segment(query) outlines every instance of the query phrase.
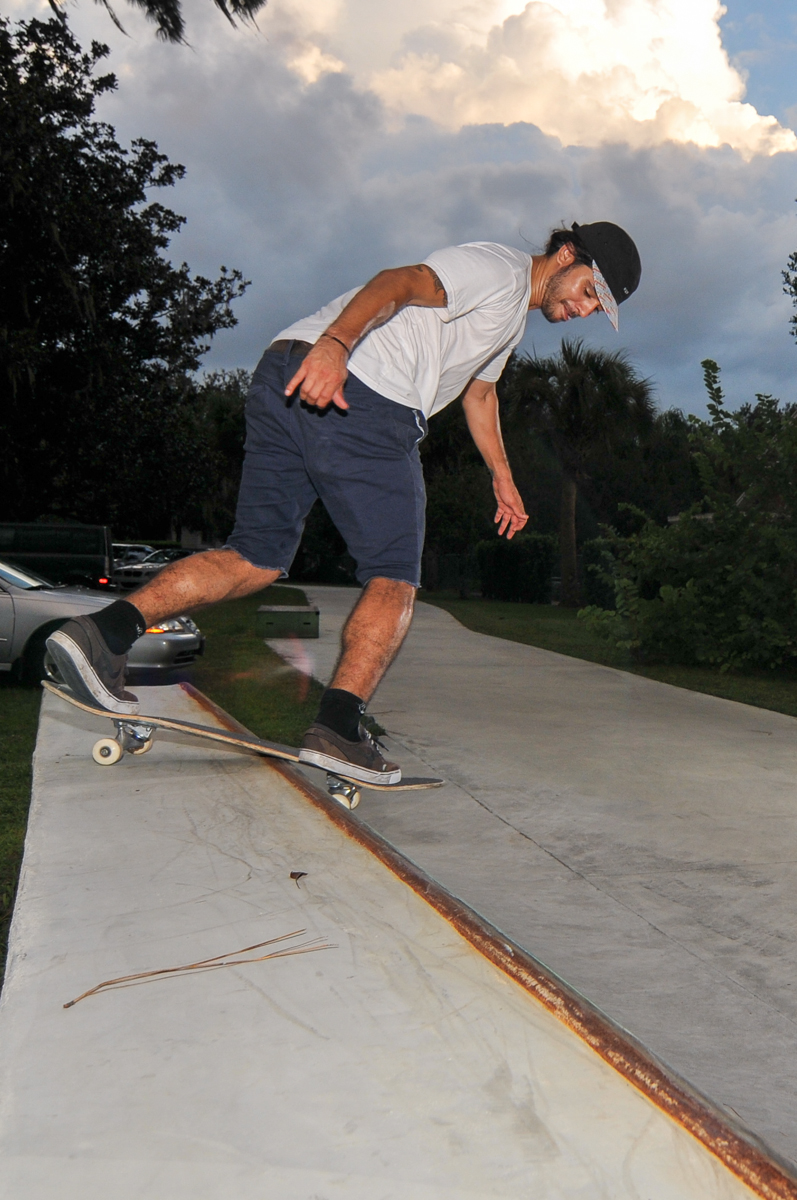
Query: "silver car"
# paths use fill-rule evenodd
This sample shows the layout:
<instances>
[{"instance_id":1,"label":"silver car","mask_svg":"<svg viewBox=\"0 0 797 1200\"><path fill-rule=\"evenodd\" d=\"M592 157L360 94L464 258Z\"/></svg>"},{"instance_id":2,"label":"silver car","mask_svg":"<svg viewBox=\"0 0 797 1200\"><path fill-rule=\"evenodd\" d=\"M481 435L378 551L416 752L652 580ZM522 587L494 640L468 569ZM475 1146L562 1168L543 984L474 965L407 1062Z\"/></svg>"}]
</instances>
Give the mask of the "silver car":
<instances>
[{"instance_id":1,"label":"silver car","mask_svg":"<svg viewBox=\"0 0 797 1200\"><path fill-rule=\"evenodd\" d=\"M55 585L38 575L0 560L0 671L15 671L28 682L38 682L44 675L45 638L71 617L92 613L113 602L114 597L85 589L74 589ZM204 651L204 639L196 625L187 615L156 624L134 643L129 655L128 666L132 676L144 671L156 672L189 665Z\"/></svg>"},{"instance_id":2,"label":"silver car","mask_svg":"<svg viewBox=\"0 0 797 1200\"><path fill-rule=\"evenodd\" d=\"M196 551L185 549L161 549L150 554L138 561L126 563L120 566L115 564L112 580L114 586L120 589L139 587L153 577L171 563L180 559L191 556Z\"/></svg>"},{"instance_id":3,"label":"silver car","mask_svg":"<svg viewBox=\"0 0 797 1200\"><path fill-rule=\"evenodd\" d=\"M114 561L114 566L117 567L131 563L138 562L154 552L154 548L146 544L132 543L112 543L112 550Z\"/></svg>"}]
</instances>

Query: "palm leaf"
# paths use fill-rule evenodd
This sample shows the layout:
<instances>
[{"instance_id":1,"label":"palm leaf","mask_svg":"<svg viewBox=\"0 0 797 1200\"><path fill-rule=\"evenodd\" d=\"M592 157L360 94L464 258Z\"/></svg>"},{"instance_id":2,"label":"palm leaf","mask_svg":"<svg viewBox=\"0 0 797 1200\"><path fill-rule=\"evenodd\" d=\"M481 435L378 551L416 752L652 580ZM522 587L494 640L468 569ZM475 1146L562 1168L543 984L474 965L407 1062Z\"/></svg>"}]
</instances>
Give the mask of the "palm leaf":
<instances>
[{"instance_id":1,"label":"palm leaf","mask_svg":"<svg viewBox=\"0 0 797 1200\"><path fill-rule=\"evenodd\" d=\"M155 23L157 36L163 40L175 43L183 43L185 28L180 0L128 0L141 9L149 19ZM267 4L268 0L215 0L213 1L233 26L238 21L251 21L260 10ZM124 34L125 30L109 0L94 0L105 8L116 27ZM49 5L56 14L64 18L63 0L48 0Z\"/></svg>"}]
</instances>

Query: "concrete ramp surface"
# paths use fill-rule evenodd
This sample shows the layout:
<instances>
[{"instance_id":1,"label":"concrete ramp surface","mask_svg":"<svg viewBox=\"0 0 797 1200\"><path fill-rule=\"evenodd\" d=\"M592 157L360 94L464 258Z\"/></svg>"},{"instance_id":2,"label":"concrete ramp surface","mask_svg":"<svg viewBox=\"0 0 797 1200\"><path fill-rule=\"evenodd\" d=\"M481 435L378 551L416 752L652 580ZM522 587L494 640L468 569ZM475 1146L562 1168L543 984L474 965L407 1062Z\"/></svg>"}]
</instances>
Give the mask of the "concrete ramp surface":
<instances>
[{"instance_id":1,"label":"concrete ramp surface","mask_svg":"<svg viewBox=\"0 0 797 1200\"><path fill-rule=\"evenodd\" d=\"M36 754L33 805L0 1019L0 1198L11 1200L478 1200L489 1197L547 1200L717 1200L795 1194L775 1170L752 1191L709 1150L623 1077L513 979L476 950L446 918L346 829L359 829L355 815L327 811L288 774L248 755L177 735L160 734L150 754L101 769L90 760L92 743L111 728L45 695ZM63 1004L103 980L220 955L297 930L332 947L318 952L119 986L64 1009ZM142 689L142 710L208 721L197 702L179 688Z\"/></svg>"}]
</instances>

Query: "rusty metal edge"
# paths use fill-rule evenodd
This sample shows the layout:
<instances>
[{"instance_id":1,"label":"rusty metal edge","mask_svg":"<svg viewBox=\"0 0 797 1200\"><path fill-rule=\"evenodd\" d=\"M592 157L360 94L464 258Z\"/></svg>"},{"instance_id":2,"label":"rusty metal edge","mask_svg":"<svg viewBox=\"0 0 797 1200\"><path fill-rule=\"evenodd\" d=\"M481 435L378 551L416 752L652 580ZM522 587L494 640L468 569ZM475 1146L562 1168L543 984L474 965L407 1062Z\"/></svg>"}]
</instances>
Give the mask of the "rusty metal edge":
<instances>
[{"instance_id":1,"label":"rusty metal edge","mask_svg":"<svg viewBox=\"0 0 797 1200\"><path fill-rule=\"evenodd\" d=\"M312 783L288 762L268 759L268 763L348 836L375 855L386 867L447 920L468 943L535 998L649 1100L689 1132L745 1184L765 1200L797 1200L797 1170L763 1144L752 1132L732 1121L723 1111L659 1060L636 1039L533 956L511 940L430 877L381 837ZM190 683L183 682L181 688L226 728L252 736L249 730Z\"/></svg>"}]
</instances>

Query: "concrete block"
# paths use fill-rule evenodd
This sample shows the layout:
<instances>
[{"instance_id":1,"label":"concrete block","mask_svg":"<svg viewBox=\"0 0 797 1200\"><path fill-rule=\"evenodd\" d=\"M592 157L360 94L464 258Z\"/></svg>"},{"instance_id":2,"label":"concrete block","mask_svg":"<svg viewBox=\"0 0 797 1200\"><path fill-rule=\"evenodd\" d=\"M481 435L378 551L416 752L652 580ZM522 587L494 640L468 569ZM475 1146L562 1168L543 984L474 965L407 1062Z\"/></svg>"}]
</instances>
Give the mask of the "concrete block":
<instances>
[{"instance_id":1,"label":"concrete block","mask_svg":"<svg viewBox=\"0 0 797 1200\"><path fill-rule=\"evenodd\" d=\"M259 607L257 611L257 632L267 639L292 637L305 638L319 638L319 608L314 606L263 606Z\"/></svg>"}]
</instances>

